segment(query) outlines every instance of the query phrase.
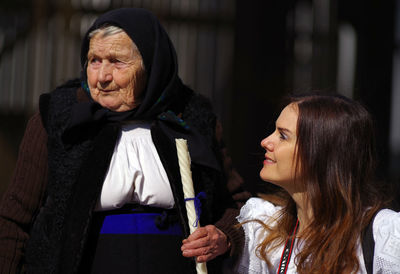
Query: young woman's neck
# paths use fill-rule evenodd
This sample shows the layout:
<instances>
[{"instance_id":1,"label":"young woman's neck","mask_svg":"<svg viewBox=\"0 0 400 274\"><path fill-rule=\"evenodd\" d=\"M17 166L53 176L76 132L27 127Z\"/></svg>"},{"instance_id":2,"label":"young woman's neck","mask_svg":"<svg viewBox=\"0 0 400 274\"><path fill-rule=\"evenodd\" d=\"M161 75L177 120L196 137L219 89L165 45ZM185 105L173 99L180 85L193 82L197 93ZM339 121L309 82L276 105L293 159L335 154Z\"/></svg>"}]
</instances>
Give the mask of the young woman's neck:
<instances>
[{"instance_id":1,"label":"young woman's neck","mask_svg":"<svg viewBox=\"0 0 400 274\"><path fill-rule=\"evenodd\" d=\"M295 201L297 210L297 215L299 222L298 232L300 233L312 222L313 218L313 214L311 206L309 202L306 198L306 196L304 192L297 192L291 194L292 199Z\"/></svg>"}]
</instances>

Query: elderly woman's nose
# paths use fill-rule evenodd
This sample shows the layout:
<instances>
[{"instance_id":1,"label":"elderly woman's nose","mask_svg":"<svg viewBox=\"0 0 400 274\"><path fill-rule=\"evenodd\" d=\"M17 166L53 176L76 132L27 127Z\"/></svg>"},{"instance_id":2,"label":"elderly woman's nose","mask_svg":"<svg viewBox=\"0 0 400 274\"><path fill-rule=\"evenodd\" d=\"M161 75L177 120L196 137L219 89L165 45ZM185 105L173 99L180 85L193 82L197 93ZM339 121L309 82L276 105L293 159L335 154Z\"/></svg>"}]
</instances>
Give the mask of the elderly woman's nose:
<instances>
[{"instance_id":1,"label":"elderly woman's nose","mask_svg":"<svg viewBox=\"0 0 400 274\"><path fill-rule=\"evenodd\" d=\"M104 62L101 66L99 70L98 78L99 82L108 82L112 81L112 65Z\"/></svg>"}]
</instances>

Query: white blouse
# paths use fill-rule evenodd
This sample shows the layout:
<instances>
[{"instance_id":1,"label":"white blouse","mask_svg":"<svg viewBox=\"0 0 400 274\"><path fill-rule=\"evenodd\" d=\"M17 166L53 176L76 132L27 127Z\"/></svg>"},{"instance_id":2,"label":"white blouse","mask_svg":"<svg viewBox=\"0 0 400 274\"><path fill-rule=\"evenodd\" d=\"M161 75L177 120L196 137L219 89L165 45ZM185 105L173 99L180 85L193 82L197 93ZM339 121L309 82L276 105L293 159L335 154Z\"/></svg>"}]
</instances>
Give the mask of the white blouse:
<instances>
[{"instance_id":1,"label":"white blouse","mask_svg":"<svg viewBox=\"0 0 400 274\"><path fill-rule=\"evenodd\" d=\"M174 199L168 178L155 147L151 137L150 125L142 122L135 122L122 127L121 135L116 144L110 164L109 168L106 175L100 196L95 209L96 211L109 210L120 208L127 203L138 203L138 204L164 208L172 208L174 205Z\"/></svg>"},{"instance_id":2,"label":"white blouse","mask_svg":"<svg viewBox=\"0 0 400 274\"><path fill-rule=\"evenodd\" d=\"M375 246L373 268L373 273L400 273L400 213L387 209L380 210L374 219L373 228L373 235L375 242ZM257 246L267 233L258 222L250 222L243 225L245 233L245 244L243 252L236 267L236 273L277 273L282 253L284 247L277 248L269 254L269 257L272 267L268 267L265 261L259 259L256 255L256 250ZM258 198L250 198L242 208L237 219L240 223L246 220L258 219L264 222L269 221L271 217L277 217L277 213L282 207L276 206L269 202ZM296 241L289 263L287 273L297 273L295 262L295 258L302 246L301 241ZM362 274L367 273L365 267L361 244L359 244L357 250L360 266L357 274Z\"/></svg>"}]
</instances>

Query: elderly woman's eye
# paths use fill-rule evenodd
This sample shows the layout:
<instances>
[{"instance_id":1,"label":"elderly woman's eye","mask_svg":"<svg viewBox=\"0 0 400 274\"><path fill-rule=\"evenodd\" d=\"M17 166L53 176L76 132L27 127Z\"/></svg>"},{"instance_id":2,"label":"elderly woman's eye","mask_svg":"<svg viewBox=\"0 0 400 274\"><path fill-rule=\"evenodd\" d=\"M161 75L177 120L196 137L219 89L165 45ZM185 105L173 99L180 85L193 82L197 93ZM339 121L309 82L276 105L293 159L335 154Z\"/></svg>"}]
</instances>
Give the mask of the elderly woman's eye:
<instances>
[{"instance_id":1,"label":"elderly woman's eye","mask_svg":"<svg viewBox=\"0 0 400 274\"><path fill-rule=\"evenodd\" d=\"M100 63L100 60L97 58L91 58L89 61L90 64L93 64Z\"/></svg>"},{"instance_id":2,"label":"elderly woman's eye","mask_svg":"<svg viewBox=\"0 0 400 274\"><path fill-rule=\"evenodd\" d=\"M123 64L124 62L119 59L115 58L111 59L110 58L110 63L119 64Z\"/></svg>"},{"instance_id":3,"label":"elderly woman's eye","mask_svg":"<svg viewBox=\"0 0 400 274\"><path fill-rule=\"evenodd\" d=\"M115 67L116 68L120 68L122 69L127 67L127 62L117 59L113 59L115 60L110 60L110 61Z\"/></svg>"}]
</instances>

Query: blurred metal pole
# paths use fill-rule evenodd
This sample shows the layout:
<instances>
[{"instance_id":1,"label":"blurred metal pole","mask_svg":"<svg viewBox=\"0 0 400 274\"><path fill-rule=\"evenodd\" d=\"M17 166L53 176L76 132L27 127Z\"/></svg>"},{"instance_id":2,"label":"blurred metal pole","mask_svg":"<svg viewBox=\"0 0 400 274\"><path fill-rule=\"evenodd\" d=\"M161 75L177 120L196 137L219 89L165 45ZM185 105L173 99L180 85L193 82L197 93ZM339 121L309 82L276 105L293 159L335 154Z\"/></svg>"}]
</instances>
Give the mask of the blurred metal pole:
<instances>
[{"instance_id":1,"label":"blurred metal pole","mask_svg":"<svg viewBox=\"0 0 400 274\"><path fill-rule=\"evenodd\" d=\"M313 0L313 15L314 19L313 24L313 53L312 78L313 88L321 89L331 89L336 90L336 78L337 56L337 35L338 31L337 22L337 0Z\"/></svg>"},{"instance_id":2,"label":"blurred metal pole","mask_svg":"<svg viewBox=\"0 0 400 274\"><path fill-rule=\"evenodd\" d=\"M390 141L389 145L390 157L390 174L393 179L399 181L400 179L400 113L400 70L400 1L398 0L395 3L395 16L394 37L394 41L395 45L393 57L392 87L391 104L390 132Z\"/></svg>"}]
</instances>

